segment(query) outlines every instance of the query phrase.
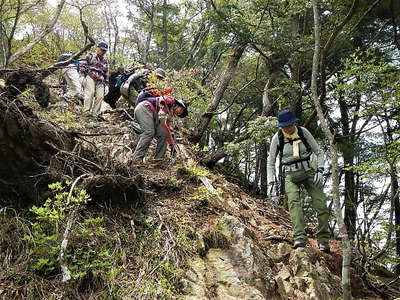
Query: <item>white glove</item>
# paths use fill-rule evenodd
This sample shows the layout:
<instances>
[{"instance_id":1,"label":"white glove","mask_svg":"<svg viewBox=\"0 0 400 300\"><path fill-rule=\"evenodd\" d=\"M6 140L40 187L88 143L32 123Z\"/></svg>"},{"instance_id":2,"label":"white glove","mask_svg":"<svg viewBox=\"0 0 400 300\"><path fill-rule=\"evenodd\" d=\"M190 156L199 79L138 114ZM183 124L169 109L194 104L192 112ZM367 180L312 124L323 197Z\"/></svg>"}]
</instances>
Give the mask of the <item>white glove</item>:
<instances>
[{"instance_id":1,"label":"white glove","mask_svg":"<svg viewBox=\"0 0 400 300\"><path fill-rule=\"evenodd\" d=\"M109 86L107 85L105 85L104 94L105 97L109 92Z\"/></svg>"},{"instance_id":2,"label":"white glove","mask_svg":"<svg viewBox=\"0 0 400 300\"><path fill-rule=\"evenodd\" d=\"M316 185L322 185L323 181L323 170L324 172L323 168L318 168L317 172L316 172L314 177L314 181Z\"/></svg>"},{"instance_id":3,"label":"white glove","mask_svg":"<svg viewBox=\"0 0 400 300\"><path fill-rule=\"evenodd\" d=\"M274 182L270 182L269 184L268 182L268 196L272 197L276 197L278 195L276 187Z\"/></svg>"}]
</instances>

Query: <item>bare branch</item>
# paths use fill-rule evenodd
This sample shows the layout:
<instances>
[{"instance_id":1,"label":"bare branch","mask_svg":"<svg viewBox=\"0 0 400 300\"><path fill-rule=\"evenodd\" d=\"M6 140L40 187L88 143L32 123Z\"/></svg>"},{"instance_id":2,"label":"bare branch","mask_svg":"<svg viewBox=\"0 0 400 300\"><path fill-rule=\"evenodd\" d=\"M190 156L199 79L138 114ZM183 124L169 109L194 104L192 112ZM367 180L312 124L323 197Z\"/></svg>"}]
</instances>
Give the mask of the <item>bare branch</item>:
<instances>
[{"instance_id":1,"label":"bare branch","mask_svg":"<svg viewBox=\"0 0 400 300\"><path fill-rule=\"evenodd\" d=\"M6 62L6 66L11 64L21 57L23 55L30 50L38 43L44 39L53 29L58 20L64 6L66 0L61 0L57 7L57 11L49 25L47 25L42 33L31 41L28 45L18 51L9 57L8 61Z\"/></svg>"}]
</instances>

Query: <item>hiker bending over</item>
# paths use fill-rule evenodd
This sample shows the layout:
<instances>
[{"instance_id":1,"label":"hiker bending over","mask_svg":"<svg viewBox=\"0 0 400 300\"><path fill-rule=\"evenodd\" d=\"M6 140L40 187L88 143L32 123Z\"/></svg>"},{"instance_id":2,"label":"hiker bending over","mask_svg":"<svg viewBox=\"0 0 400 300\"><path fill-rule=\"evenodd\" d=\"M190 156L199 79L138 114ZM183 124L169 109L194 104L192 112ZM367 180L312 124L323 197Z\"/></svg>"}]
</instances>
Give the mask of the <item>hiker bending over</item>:
<instances>
[{"instance_id":1,"label":"hiker bending over","mask_svg":"<svg viewBox=\"0 0 400 300\"><path fill-rule=\"evenodd\" d=\"M62 77L65 81L67 85L67 91L65 94L66 97L76 97L79 101L83 100L82 90L82 86L78 70L78 60L73 60L62 69ZM72 57L72 53L66 53L58 56L57 62L62 62L67 60Z\"/></svg>"},{"instance_id":2,"label":"hiker bending over","mask_svg":"<svg viewBox=\"0 0 400 300\"><path fill-rule=\"evenodd\" d=\"M141 91L151 89L156 89L156 87L149 86L151 81L152 84L157 84L157 82L164 80L166 74L164 70L160 68L158 68L153 71L146 69L141 71L137 71L138 67L133 67L118 76L116 80L116 87L119 87L120 95L127 99L129 103L133 105L134 101L129 99L135 99ZM113 107L118 100L115 95L114 97L108 97L107 101L108 101ZM159 92L158 94L152 96L160 96L166 93ZM114 91L112 92L119 97L119 94Z\"/></svg>"},{"instance_id":3,"label":"hiker bending over","mask_svg":"<svg viewBox=\"0 0 400 300\"><path fill-rule=\"evenodd\" d=\"M172 146L173 144L173 139L170 129L174 115L182 118L188 116L188 110L187 105L184 101L176 99L171 96L147 97L145 93L141 93L138 97L137 104L134 111L134 118L140 129L140 138L133 155L133 162L142 162L154 137L157 139L157 144L155 154L156 159L162 158L165 155L167 147L167 143Z\"/></svg>"},{"instance_id":4,"label":"hiker bending over","mask_svg":"<svg viewBox=\"0 0 400 300\"><path fill-rule=\"evenodd\" d=\"M143 90L149 87L149 83L151 78L151 76L155 76L155 79L160 81L164 80L166 75L164 70L160 68L158 68L153 71L146 69L141 72L136 73L132 76L131 80L131 84L135 90L139 93Z\"/></svg>"},{"instance_id":5,"label":"hiker bending over","mask_svg":"<svg viewBox=\"0 0 400 300\"><path fill-rule=\"evenodd\" d=\"M267 165L268 182L269 196L277 196L277 189L275 183L275 164L278 153L280 156L281 163L283 168L285 189L288 199L289 211L294 233L294 243L293 248L305 247L307 243L307 237L305 231L305 221L300 198L300 187L303 185L312 199L312 205L317 214L318 221L317 238L320 250L329 253L330 251L329 242L330 234L328 226L329 212L326 203L327 199L322 186L324 166L324 161L323 154L314 138L306 128L295 125L298 120L290 110L284 110L279 113L278 117L280 130L272 137ZM316 172L310 165L310 157L313 152L317 157L318 168Z\"/></svg>"},{"instance_id":6,"label":"hiker bending over","mask_svg":"<svg viewBox=\"0 0 400 300\"><path fill-rule=\"evenodd\" d=\"M80 75L84 77L83 81L84 95L84 109L94 114L98 114L100 111L106 88L108 84L108 68L106 59L104 57L108 49L108 44L104 42L97 43L97 48L95 53L89 53L85 56L84 60L80 62L79 69Z\"/></svg>"}]
</instances>

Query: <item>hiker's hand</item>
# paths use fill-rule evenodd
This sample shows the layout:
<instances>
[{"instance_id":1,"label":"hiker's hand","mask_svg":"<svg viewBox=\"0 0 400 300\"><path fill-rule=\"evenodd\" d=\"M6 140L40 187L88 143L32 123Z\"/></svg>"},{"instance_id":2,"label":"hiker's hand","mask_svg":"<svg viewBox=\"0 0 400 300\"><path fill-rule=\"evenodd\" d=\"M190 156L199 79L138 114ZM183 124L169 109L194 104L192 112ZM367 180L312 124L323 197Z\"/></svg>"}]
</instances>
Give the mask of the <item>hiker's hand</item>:
<instances>
[{"instance_id":1,"label":"hiker's hand","mask_svg":"<svg viewBox=\"0 0 400 300\"><path fill-rule=\"evenodd\" d=\"M278 195L276 187L274 182L270 182L269 184L268 182L268 195L271 197L276 197Z\"/></svg>"},{"instance_id":2,"label":"hiker's hand","mask_svg":"<svg viewBox=\"0 0 400 300\"><path fill-rule=\"evenodd\" d=\"M322 185L323 181L323 168L318 168L317 172L316 172L314 177L314 181L316 185Z\"/></svg>"}]
</instances>

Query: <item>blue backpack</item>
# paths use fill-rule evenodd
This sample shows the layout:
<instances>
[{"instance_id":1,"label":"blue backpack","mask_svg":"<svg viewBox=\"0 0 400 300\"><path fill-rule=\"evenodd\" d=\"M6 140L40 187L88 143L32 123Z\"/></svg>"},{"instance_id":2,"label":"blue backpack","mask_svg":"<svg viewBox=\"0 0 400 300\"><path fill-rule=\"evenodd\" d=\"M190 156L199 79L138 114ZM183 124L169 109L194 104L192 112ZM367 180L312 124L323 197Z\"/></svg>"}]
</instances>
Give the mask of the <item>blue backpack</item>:
<instances>
[{"instance_id":1,"label":"blue backpack","mask_svg":"<svg viewBox=\"0 0 400 300\"><path fill-rule=\"evenodd\" d=\"M65 53L63 54L62 54L58 57L56 62L62 62L67 60L71 58L72 57L72 53Z\"/></svg>"},{"instance_id":2,"label":"blue backpack","mask_svg":"<svg viewBox=\"0 0 400 300\"><path fill-rule=\"evenodd\" d=\"M63 62L71 58L74 55L71 53L63 53L65 54L61 54L57 59L56 62ZM75 65L78 72L79 72L79 67L80 63L85 59L76 59L71 61L71 63ZM92 57L91 60L92 62ZM93 55L92 56L93 58Z\"/></svg>"}]
</instances>

